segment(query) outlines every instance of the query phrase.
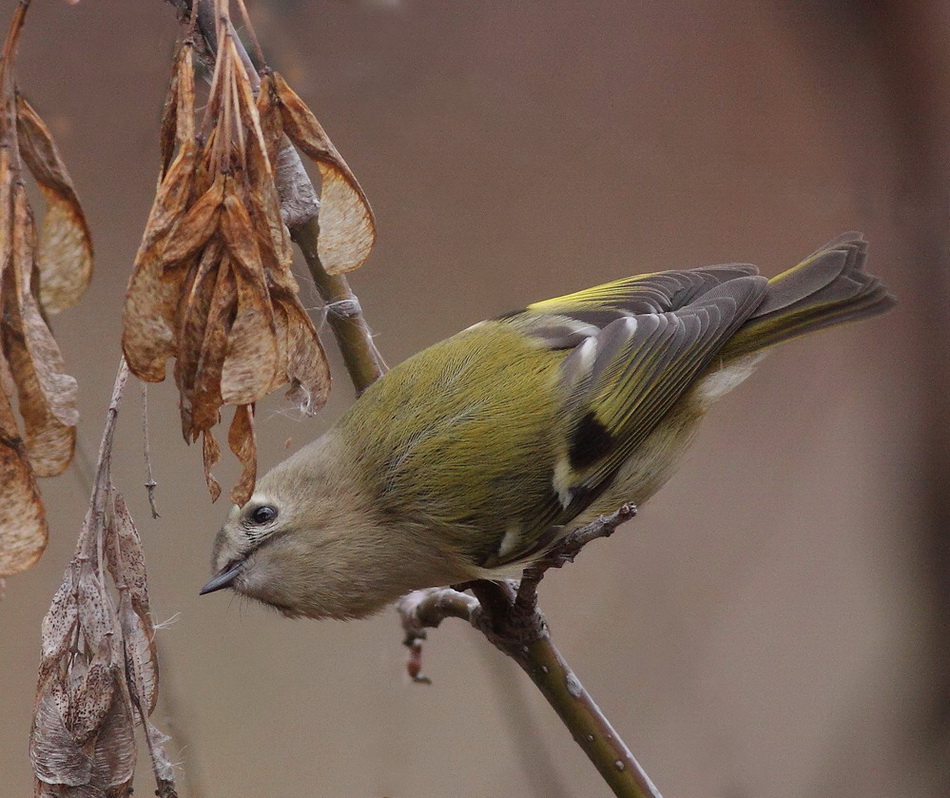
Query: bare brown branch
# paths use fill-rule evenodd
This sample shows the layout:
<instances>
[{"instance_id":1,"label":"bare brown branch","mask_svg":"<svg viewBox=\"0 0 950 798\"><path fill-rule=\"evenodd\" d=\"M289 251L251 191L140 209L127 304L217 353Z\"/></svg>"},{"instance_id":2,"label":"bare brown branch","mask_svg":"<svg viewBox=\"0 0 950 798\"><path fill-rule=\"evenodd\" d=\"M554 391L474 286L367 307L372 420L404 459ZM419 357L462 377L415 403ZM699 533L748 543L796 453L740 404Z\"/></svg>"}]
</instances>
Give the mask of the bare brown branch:
<instances>
[{"instance_id":1,"label":"bare brown branch","mask_svg":"<svg viewBox=\"0 0 950 798\"><path fill-rule=\"evenodd\" d=\"M572 532L526 570L518 588L506 583L476 581L459 587L472 591L473 596L453 588L438 588L416 591L405 596L397 605L406 635L404 643L410 650L407 668L413 681L426 683L430 680L421 674L421 641L426 639L426 629L438 627L446 617L461 618L483 633L494 646L514 660L529 676L555 710L615 794L623 798L660 798L660 794L635 758L593 700L551 640L546 619L537 606L537 586L547 571L572 561L590 541L611 535L619 525L635 515L636 508L629 504Z\"/></svg>"},{"instance_id":2,"label":"bare brown branch","mask_svg":"<svg viewBox=\"0 0 950 798\"><path fill-rule=\"evenodd\" d=\"M158 519L160 515L157 508L155 492L157 487L153 474L150 449L149 420L148 411L148 384L142 381L141 386L142 416L143 442L143 453L146 471L146 480L144 484L147 494L151 514L153 519Z\"/></svg>"}]
</instances>

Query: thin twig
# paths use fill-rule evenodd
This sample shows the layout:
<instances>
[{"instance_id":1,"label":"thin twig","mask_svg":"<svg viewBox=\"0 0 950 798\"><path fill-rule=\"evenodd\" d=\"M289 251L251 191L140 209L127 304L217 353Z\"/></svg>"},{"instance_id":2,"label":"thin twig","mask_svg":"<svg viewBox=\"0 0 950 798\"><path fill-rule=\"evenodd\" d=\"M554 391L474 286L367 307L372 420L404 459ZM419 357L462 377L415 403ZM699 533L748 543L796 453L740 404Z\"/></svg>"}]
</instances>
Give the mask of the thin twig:
<instances>
[{"instance_id":1,"label":"thin twig","mask_svg":"<svg viewBox=\"0 0 950 798\"><path fill-rule=\"evenodd\" d=\"M148 393L147 382L141 381L142 399L143 450L146 469L146 480L145 485L150 509L153 519L158 519L160 515L157 509L155 494L157 484L153 477L152 466L150 454L148 410Z\"/></svg>"},{"instance_id":2,"label":"thin twig","mask_svg":"<svg viewBox=\"0 0 950 798\"><path fill-rule=\"evenodd\" d=\"M596 539L608 537L623 523L631 519L636 515L637 509L633 504L625 504L611 515L601 517L584 526L572 531L566 536L552 549L525 569L520 582L516 599L516 608L523 613L531 612L537 605L537 587L547 571L553 568L560 568L574 559L586 545Z\"/></svg>"},{"instance_id":3,"label":"thin twig","mask_svg":"<svg viewBox=\"0 0 950 798\"><path fill-rule=\"evenodd\" d=\"M77 433L73 460L71 464L71 470L76 480L76 484L85 498L91 492L93 482L94 468L87 448L84 439Z\"/></svg>"},{"instance_id":4,"label":"thin twig","mask_svg":"<svg viewBox=\"0 0 950 798\"><path fill-rule=\"evenodd\" d=\"M324 270L317 253L317 242L319 231L318 219L314 217L301 225L291 229L291 236L302 251L312 277L327 310L328 322L335 336L346 367L358 396L387 371L386 366L376 347L357 298L343 275L330 275Z\"/></svg>"},{"instance_id":5,"label":"thin twig","mask_svg":"<svg viewBox=\"0 0 950 798\"><path fill-rule=\"evenodd\" d=\"M0 56L0 86L3 86L8 79L12 80L12 70L10 66L14 59L19 37L23 27L27 11L30 5L30 0L21 0L15 10Z\"/></svg>"},{"instance_id":6,"label":"thin twig","mask_svg":"<svg viewBox=\"0 0 950 798\"><path fill-rule=\"evenodd\" d=\"M259 42L255 31L251 22L249 14L244 0L237 0L238 5L242 20L247 34L251 40L257 60L258 65L262 66L265 62L263 51Z\"/></svg>"},{"instance_id":7,"label":"thin twig","mask_svg":"<svg viewBox=\"0 0 950 798\"><path fill-rule=\"evenodd\" d=\"M125 699L133 714L138 716L138 722L144 733L156 784L155 795L159 798L178 798L172 770L161 747L165 737L150 723L148 709L141 704L139 692L132 688L131 677L127 664L126 679L121 682ZM115 512L116 493L111 480L111 464L113 452L113 440L119 408L130 371L124 355L120 361L111 399L98 460L96 475L99 488L92 496L95 503L98 494L111 505L111 513ZM114 527L98 527L99 544L104 544L102 537L104 529L109 529L111 536L110 545L118 547L118 541ZM120 637L126 663L132 662L135 655L129 651L129 641L124 634ZM120 593L128 589L126 585L117 581L116 586ZM116 549L116 560L122 558ZM101 574L104 564L99 564ZM146 461L148 459L146 437Z\"/></svg>"},{"instance_id":8,"label":"thin twig","mask_svg":"<svg viewBox=\"0 0 950 798\"><path fill-rule=\"evenodd\" d=\"M513 678L507 661L485 646L477 647L492 684L492 691L502 719L508 728L508 738L517 752L526 776L530 781L530 788L537 798L569 798L570 793L563 781L553 753L542 735L540 720L529 703L523 682L517 678Z\"/></svg>"},{"instance_id":9,"label":"thin twig","mask_svg":"<svg viewBox=\"0 0 950 798\"><path fill-rule=\"evenodd\" d=\"M97 478L103 470L102 463L111 461L111 454L113 446L113 441L118 412L124 390L129 374L128 366L124 357L121 358L107 412L107 416L97 460Z\"/></svg>"},{"instance_id":10,"label":"thin twig","mask_svg":"<svg viewBox=\"0 0 950 798\"><path fill-rule=\"evenodd\" d=\"M547 554L526 570L521 585L517 590L509 584L481 580L465 585L475 596L449 588L417 591L404 597L397 605L406 634L404 642L412 652L411 663L417 681L426 680L421 675L421 644L427 629L437 627L446 616L462 618L481 631L493 645L513 659L529 676L555 710L615 794L621 798L660 798L660 793L552 642L546 620L537 606L536 589L546 571L572 561L585 545L595 539L608 536L622 523L636 515L634 505L624 505L619 510L569 534Z\"/></svg>"}]
</instances>

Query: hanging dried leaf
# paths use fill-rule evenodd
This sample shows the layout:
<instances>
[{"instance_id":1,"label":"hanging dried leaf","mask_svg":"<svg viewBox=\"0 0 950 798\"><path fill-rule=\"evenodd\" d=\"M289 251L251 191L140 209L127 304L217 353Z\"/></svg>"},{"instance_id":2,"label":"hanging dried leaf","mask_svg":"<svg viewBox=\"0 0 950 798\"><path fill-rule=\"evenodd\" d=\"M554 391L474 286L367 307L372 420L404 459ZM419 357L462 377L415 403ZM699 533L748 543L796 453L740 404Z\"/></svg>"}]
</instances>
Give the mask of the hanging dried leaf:
<instances>
[{"instance_id":1,"label":"hanging dried leaf","mask_svg":"<svg viewBox=\"0 0 950 798\"><path fill-rule=\"evenodd\" d=\"M322 407L329 397L330 377L326 357L319 339L309 317L296 299L275 303L275 316L277 320L278 334L283 340L283 350L286 354L284 365L286 379L291 384L286 396L304 412L311 415Z\"/></svg>"},{"instance_id":2,"label":"hanging dried leaf","mask_svg":"<svg viewBox=\"0 0 950 798\"><path fill-rule=\"evenodd\" d=\"M54 595L48 612L42 623L41 630L41 662L39 672L39 681L44 682L49 676L56 665L66 654L72 646L79 621L79 616L76 598L77 590L72 569L67 569L62 583Z\"/></svg>"},{"instance_id":3,"label":"hanging dried leaf","mask_svg":"<svg viewBox=\"0 0 950 798\"><path fill-rule=\"evenodd\" d=\"M260 252L248 214L240 200L232 194L226 198L222 222L222 234L234 262L238 296L237 313L229 332L226 356L221 373L221 394L224 401L230 404L250 404L259 400L271 389L279 363L278 345L272 309L261 262Z\"/></svg>"},{"instance_id":4,"label":"hanging dried leaf","mask_svg":"<svg viewBox=\"0 0 950 798\"><path fill-rule=\"evenodd\" d=\"M181 287L181 275L165 274L162 250L172 231L186 209L192 182L197 150L194 145L182 147L161 183L155 198L127 291L123 317L122 348L132 372L141 379L153 382L163 381L165 374L165 360L176 353L175 314L178 306Z\"/></svg>"},{"instance_id":5,"label":"hanging dried leaf","mask_svg":"<svg viewBox=\"0 0 950 798\"><path fill-rule=\"evenodd\" d=\"M44 690L37 700L31 737L30 754L35 775L42 784L54 789L60 785L67 787L80 787L91 782L93 764L91 759L81 747L74 742L72 735L67 728L60 708L53 694L52 684L48 683L49 689ZM69 794L64 790L47 794L62 795Z\"/></svg>"},{"instance_id":6,"label":"hanging dried leaf","mask_svg":"<svg viewBox=\"0 0 950 798\"><path fill-rule=\"evenodd\" d=\"M207 486L213 502L219 498L221 491L220 485L213 475L212 470L220 459L220 448L210 430L203 432L202 443L202 448L204 471Z\"/></svg>"},{"instance_id":7,"label":"hanging dried leaf","mask_svg":"<svg viewBox=\"0 0 950 798\"><path fill-rule=\"evenodd\" d=\"M299 292L299 285L291 270L293 259L293 254L289 234L280 214L280 204L276 189L271 183L263 183L260 189L246 194L244 200L259 247L261 260L268 283L277 294L296 297Z\"/></svg>"},{"instance_id":8,"label":"hanging dried leaf","mask_svg":"<svg viewBox=\"0 0 950 798\"><path fill-rule=\"evenodd\" d=\"M233 270L228 263L219 267L208 315L208 319L195 380L191 423L193 436L199 431L208 430L220 421L220 408L223 403L221 395L221 374L227 351L228 338L233 319L237 312L238 292Z\"/></svg>"},{"instance_id":9,"label":"hanging dried leaf","mask_svg":"<svg viewBox=\"0 0 950 798\"><path fill-rule=\"evenodd\" d=\"M73 429L76 419L75 380L65 374L61 356L40 310L35 282L37 242L36 230L23 182L18 152L22 149L28 165L36 167L37 178L52 207L46 217L55 235L70 238L66 230L70 223L80 225L89 237L71 183L47 129L27 103L17 101L12 69L18 40L28 5L20 4L15 10L0 61L0 577L20 572L33 565L45 549L48 533L35 475L59 473L72 457ZM77 283L84 285L89 264L64 263L52 270L51 293L43 298L67 304L77 296L70 286L69 269L76 267L87 272ZM10 397L18 392L20 411L25 423L25 441L15 418ZM62 222L63 203L68 204L71 222ZM23 143L22 148L18 134L18 116L22 112ZM58 254L66 258L73 254L69 243Z\"/></svg>"},{"instance_id":10,"label":"hanging dried leaf","mask_svg":"<svg viewBox=\"0 0 950 798\"><path fill-rule=\"evenodd\" d=\"M98 731L112 706L115 697L116 675L112 660L112 650L108 638L102 638L99 642L99 647L88 663L82 663L72 675L72 683L68 687L68 710L64 718L67 727L71 730L76 744L82 747Z\"/></svg>"},{"instance_id":11,"label":"hanging dried leaf","mask_svg":"<svg viewBox=\"0 0 950 798\"><path fill-rule=\"evenodd\" d=\"M202 436L206 481L214 499L221 490L210 471L220 455L210 430L220 421L222 405L249 406L276 388L289 383L289 395L310 413L327 400L330 371L313 325L297 299L299 287L291 271L292 253L289 233L283 221L273 165L283 139L285 122L273 76L264 77L267 88L256 100L233 38L226 0L216 6L218 50L199 136L194 114L194 81L191 46L180 46L163 114L161 138L163 175L127 292L122 345L134 374L153 382L164 378L166 358L174 356L183 434L189 443ZM362 198L354 178L327 140L321 155ZM254 470L246 462L239 493L252 489ZM240 445L241 457L253 454L253 445ZM307 129L308 143L326 135ZM330 224L330 242L339 239L338 230ZM246 422L239 414L237 430Z\"/></svg>"},{"instance_id":12,"label":"hanging dried leaf","mask_svg":"<svg viewBox=\"0 0 950 798\"><path fill-rule=\"evenodd\" d=\"M180 393L180 404L183 434L187 443L195 441L198 432L192 420L192 412L198 365L200 361L203 344L206 335L212 298L216 281L216 273L221 267L220 258L224 248L218 241L214 241L202 253L201 260L192 266L185 281L187 292L179 307L177 323L180 333L175 368L175 377Z\"/></svg>"},{"instance_id":13,"label":"hanging dried leaf","mask_svg":"<svg viewBox=\"0 0 950 798\"><path fill-rule=\"evenodd\" d=\"M136 759L136 749L134 731L135 722L133 710L121 694L117 691L97 735L93 760L94 766L93 785L103 785L105 794L131 795L131 783L133 778Z\"/></svg>"},{"instance_id":14,"label":"hanging dried leaf","mask_svg":"<svg viewBox=\"0 0 950 798\"><path fill-rule=\"evenodd\" d=\"M273 181L274 169L277 159L269 157L269 148L264 136L257 104L251 85L243 68L243 64L233 39L229 34L226 38L226 49L233 69L237 73L232 84L232 91L240 122L237 131L242 140L239 142L245 167L252 163L260 172L254 176L255 184ZM251 153L260 153L261 159L252 159ZM274 131L269 130L267 135L272 136Z\"/></svg>"},{"instance_id":15,"label":"hanging dried leaf","mask_svg":"<svg viewBox=\"0 0 950 798\"><path fill-rule=\"evenodd\" d=\"M160 147L162 159L162 176L166 173L173 159L176 147L194 139L194 76L192 62L194 47L190 40L185 40L179 44L175 57L175 64L162 115L160 130Z\"/></svg>"},{"instance_id":16,"label":"hanging dried leaf","mask_svg":"<svg viewBox=\"0 0 950 798\"><path fill-rule=\"evenodd\" d=\"M16 391L16 387L9 364L6 359L2 345L0 348L0 392L9 397L13 395Z\"/></svg>"},{"instance_id":17,"label":"hanging dried leaf","mask_svg":"<svg viewBox=\"0 0 950 798\"><path fill-rule=\"evenodd\" d=\"M281 111L284 131L294 144L317 164L322 177L319 222L318 254L325 269L329 274L340 274L359 268L368 257L375 242L376 235L375 220L367 199L356 178L332 143L317 119L306 105L279 74L274 72L272 85Z\"/></svg>"},{"instance_id":18,"label":"hanging dried leaf","mask_svg":"<svg viewBox=\"0 0 950 798\"><path fill-rule=\"evenodd\" d=\"M41 555L46 545L48 534L44 511L30 465L25 445L21 437L9 402L5 394L0 394L0 577L12 575L31 567Z\"/></svg>"},{"instance_id":19,"label":"hanging dried leaf","mask_svg":"<svg viewBox=\"0 0 950 798\"><path fill-rule=\"evenodd\" d=\"M268 161L272 166L277 164L277 159L284 135L280 106L273 73L269 71L263 76L258 90L257 103L258 115L266 154Z\"/></svg>"},{"instance_id":20,"label":"hanging dried leaf","mask_svg":"<svg viewBox=\"0 0 950 798\"><path fill-rule=\"evenodd\" d=\"M150 720L146 719L144 723L146 735L146 740L152 762L152 768L155 776L157 788L155 794L161 798L177 798L174 780L175 776L174 767L165 750L164 746L171 738L160 731Z\"/></svg>"},{"instance_id":21,"label":"hanging dried leaf","mask_svg":"<svg viewBox=\"0 0 950 798\"><path fill-rule=\"evenodd\" d=\"M220 229L223 240L238 271L257 296L258 301L262 304L269 303L269 298L260 250L250 217L241 199L231 191L225 198Z\"/></svg>"},{"instance_id":22,"label":"hanging dried leaf","mask_svg":"<svg viewBox=\"0 0 950 798\"><path fill-rule=\"evenodd\" d=\"M243 471L238 483L233 488L230 495L231 501L238 506L243 506L250 498L253 492L256 478L256 444L253 423L253 411L251 405L239 405L236 409L229 429L228 440L231 451L237 456L243 467Z\"/></svg>"},{"instance_id":23,"label":"hanging dried leaf","mask_svg":"<svg viewBox=\"0 0 950 798\"><path fill-rule=\"evenodd\" d=\"M26 164L42 191L47 207L39 239L40 243L37 259L40 276L40 299L46 311L57 312L75 305L88 286L92 275L93 255L90 232L73 185L50 132L34 109L21 95L17 94L16 101L19 148Z\"/></svg>"},{"instance_id":24,"label":"hanging dried leaf","mask_svg":"<svg viewBox=\"0 0 950 798\"><path fill-rule=\"evenodd\" d=\"M228 336L227 352L221 373L221 396L228 405L240 402L247 404L257 401L273 387L279 363L276 331L274 325L273 315L269 306L263 306L257 301L259 296L242 277L238 279L238 312Z\"/></svg>"},{"instance_id":25,"label":"hanging dried leaf","mask_svg":"<svg viewBox=\"0 0 950 798\"><path fill-rule=\"evenodd\" d=\"M88 229L69 175L48 129L27 101L17 94L13 70L19 36L29 4L21 2L15 10L0 59L0 502L0 577L26 569L39 557L47 541L47 528L35 477L59 474L71 460L78 417L75 380L66 374L60 350L48 327L45 314L74 304L88 283L92 266L92 252ZM48 205L39 242L24 182L22 162L31 170ZM23 434L13 414L11 396L16 393L23 423Z\"/></svg>"},{"instance_id":26,"label":"hanging dried leaf","mask_svg":"<svg viewBox=\"0 0 950 798\"><path fill-rule=\"evenodd\" d=\"M9 138L1 132L4 125L0 124L0 169L0 279L12 259L13 245L13 205L12 192L17 180L14 170L12 161L13 155L9 146L2 146L2 142ZM2 108L0 110L0 123L3 118Z\"/></svg>"},{"instance_id":27,"label":"hanging dried leaf","mask_svg":"<svg viewBox=\"0 0 950 798\"><path fill-rule=\"evenodd\" d=\"M31 275L33 249L32 220L24 191L21 186L16 193L11 257L0 286L2 301L3 321L0 325L0 346L2 350L3 372L10 375L3 380L18 393L20 413L24 420L26 447L34 472L39 476L51 476L61 473L71 461L75 436L74 424L78 421L75 380L64 373L64 365L57 345L51 335L30 291L29 279Z\"/></svg>"},{"instance_id":28,"label":"hanging dried leaf","mask_svg":"<svg viewBox=\"0 0 950 798\"><path fill-rule=\"evenodd\" d=\"M116 493L113 505L113 520L115 532L113 544L107 551L109 570L115 583L125 587L120 594L118 614L125 642L124 648L126 672L130 687L139 705L149 714L154 710L157 697L159 676L153 626L149 610L146 567L139 535L121 495Z\"/></svg>"},{"instance_id":29,"label":"hanging dried leaf","mask_svg":"<svg viewBox=\"0 0 950 798\"><path fill-rule=\"evenodd\" d=\"M17 301L7 301L7 323L14 327L14 335L19 333L25 342L40 389L52 414L64 424L75 425L78 421L78 410L76 406L76 380L65 373L65 366L59 349L41 313L34 295L32 280L36 242L32 216L24 188L20 185L14 193L14 218L12 268L8 273L9 279L4 284L6 291L15 296Z\"/></svg>"},{"instance_id":30,"label":"hanging dried leaf","mask_svg":"<svg viewBox=\"0 0 950 798\"><path fill-rule=\"evenodd\" d=\"M174 229L174 236L169 238L162 251L162 259L165 269L186 261L198 253L207 243L218 228L223 207L226 178L223 174L218 174L210 188L201 195L181 218Z\"/></svg>"},{"instance_id":31,"label":"hanging dried leaf","mask_svg":"<svg viewBox=\"0 0 950 798\"><path fill-rule=\"evenodd\" d=\"M345 273L359 268L368 257L375 243L375 221L361 193L356 191L344 172L335 166L323 162L319 166L322 177L319 218L320 232L318 239L318 255L330 275Z\"/></svg>"},{"instance_id":32,"label":"hanging dried leaf","mask_svg":"<svg viewBox=\"0 0 950 798\"><path fill-rule=\"evenodd\" d=\"M30 463L37 476L45 477L59 475L70 463L73 455L75 440L75 427L61 422L53 413L42 390L34 365L20 332L11 326L3 330L3 347L7 355L19 398L19 409L24 422L25 437Z\"/></svg>"}]
</instances>

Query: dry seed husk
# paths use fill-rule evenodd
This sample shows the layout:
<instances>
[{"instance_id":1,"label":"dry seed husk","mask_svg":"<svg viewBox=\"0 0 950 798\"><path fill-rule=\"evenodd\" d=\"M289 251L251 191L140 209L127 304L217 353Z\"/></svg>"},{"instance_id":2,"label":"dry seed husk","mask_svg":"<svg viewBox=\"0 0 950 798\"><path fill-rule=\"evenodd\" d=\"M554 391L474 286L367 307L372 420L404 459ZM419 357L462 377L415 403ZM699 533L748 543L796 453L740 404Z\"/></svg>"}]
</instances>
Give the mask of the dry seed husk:
<instances>
[{"instance_id":1,"label":"dry seed husk","mask_svg":"<svg viewBox=\"0 0 950 798\"><path fill-rule=\"evenodd\" d=\"M343 159L312 112L279 74L272 73L273 89L280 107L284 131L293 143L317 164L322 178L319 217L318 255L325 270L331 275L345 273L360 267L369 255L375 242L376 234L375 220L367 199L356 178Z\"/></svg>"},{"instance_id":2,"label":"dry seed husk","mask_svg":"<svg viewBox=\"0 0 950 798\"><path fill-rule=\"evenodd\" d=\"M273 73L268 71L262 78L257 97L257 108L263 140L268 161L273 167L278 163L278 156L284 137L283 126Z\"/></svg>"},{"instance_id":3,"label":"dry seed husk","mask_svg":"<svg viewBox=\"0 0 950 798\"><path fill-rule=\"evenodd\" d=\"M219 174L209 188L193 203L174 228L174 236L167 239L162 251L163 269L167 270L187 261L198 253L207 243L218 228L222 211L225 190L226 176Z\"/></svg>"},{"instance_id":4,"label":"dry seed husk","mask_svg":"<svg viewBox=\"0 0 950 798\"><path fill-rule=\"evenodd\" d=\"M49 130L29 103L18 93L16 100L19 149L27 166L37 182L47 204L47 211L43 220L36 259L40 275L40 301L47 312L57 312L76 304L88 286L92 276L93 254L90 232L70 177Z\"/></svg>"},{"instance_id":5,"label":"dry seed husk","mask_svg":"<svg viewBox=\"0 0 950 798\"><path fill-rule=\"evenodd\" d=\"M180 395L183 434L188 442L194 441L198 435L191 418L197 369L207 329L210 308L218 270L225 267L220 258L224 248L216 239L204 251L201 258L191 269L185 282L186 294L180 305L180 316L178 322L179 338L175 364L175 376Z\"/></svg>"},{"instance_id":6,"label":"dry seed husk","mask_svg":"<svg viewBox=\"0 0 950 798\"><path fill-rule=\"evenodd\" d=\"M210 430L205 430L202 434L202 452L204 471L206 483L213 502L219 498L221 491L220 485L213 475L212 470L220 459L220 448Z\"/></svg>"},{"instance_id":7,"label":"dry seed husk","mask_svg":"<svg viewBox=\"0 0 950 798\"><path fill-rule=\"evenodd\" d=\"M197 369L195 381L192 414L192 433L212 428L220 419L220 408L223 403L221 395L221 372L227 352L228 337L236 310L238 298L236 281L230 263L219 266L208 315L208 321Z\"/></svg>"},{"instance_id":8,"label":"dry seed husk","mask_svg":"<svg viewBox=\"0 0 950 798\"><path fill-rule=\"evenodd\" d=\"M9 327L4 331L3 340L9 365L18 393L20 413L24 422L25 441L30 463L36 475L42 477L54 476L62 473L72 460L75 442L75 426L64 424L53 415L41 389L34 363L21 336Z\"/></svg>"},{"instance_id":9,"label":"dry seed husk","mask_svg":"<svg viewBox=\"0 0 950 798\"><path fill-rule=\"evenodd\" d=\"M275 317L277 321L278 333L283 339L282 351L286 354L283 369L290 386L286 396L303 411L312 415L325 404L329 397L330 383L329 367L322 345L310 319L295 297L288 300L282 300L275 303Z\"/></svg>"},{"instance_id":10,"label":"dry seed husk","mask_svg":"<svg viewBox=\"0 0 950 798\"><path fill-rule=\"evenodd\" d=\"M52 415L64 424L73 426L78 422L77 387L75 379L65 373L65 364L58 346L45 321L34 293L32 281L36 243L32 215L27 202L25 189L20 185L15 196L12 266L3 285L9 296L5 320L12 330L12 337L21 337L29 356L42 398Z\"/></svg>"},{"instance_id":11,"label":"dry seed husk","mask_svg":"<svg viewBox=\"0 0 950 798\"><path fill-rule=\"evenodd\" d=\"M0 394L0 576L9 576L27 569L35 563L45 548L48 536L45 514L24 443L20 435L9 400L5 394Z\"/></svg>"},{"instance_id":12,"label":"dry seed husk","mask_svg":"<svg viewBox=\"0 0 950 798\"><path fill-rule=\"evenodd\" d=\"M145 560L139 535L121 495L116 492L112 507L113 545L107 547L107 562L113 580L125 588L120 594L118 613L125 641L125 664L130 684L140 705L148 715L154 710L157 697L159 675L153 625L150 617Z\"/></svg>"},{"instance_id":13,"label":"dry seed husk","mask_svg":"<svg viewBox=\"0 0 950 798\"><path fill-rule=\"evenodd\" d=\"M175 57L175 63L163 110L159 136L162 167L162 176L166 173L173 159L176 148L184 142L194 138L194 78L192 62L193 46L187 39L179 45Z\"/></svg>"},{"instance_id":14,"label":"dry seed husk","mask_svg":"<svg viewBox=\"0 0 950 798\"><path fill-rule=\"evenodd\" d=\"M273 312L261 262L260 252L250 219L243 204L234 193L225 198L225 209L221 219L222 233L235 268L238 298L237 313L228 335L227 353L221 373L221 396L226 403L238 405L251 404L263 397L272 387L279 364L278 345Z\"/></svg>"},{"instance_id":15,"label":"dry seed husk","mask_svg":"<svg viewBox=\"0 0 950 798\"><path fill-rule=\"evenodd\" d=\"M256 443L253 422L253 413L251 405L239 405L236 409L229 429L228 438L229 446L243 466L242 474L238 482L233 488L230 494L231 501L238 506L243 506L250 498L253 492L256 478Z\"/></svg>"},{"instance_id":16,"label":"dry seed husk","mask_svg":"<svg viewBox=\"0 0 950 798\"><path fill-rule=\"evenodd\" d=\"M141 379L157 383L165 378L165 361L176 353L177 341L175 319L180 297L181 275L175 271L165 274L162 251L166 241L179 220L190 194L195 160L197 155L196 147L192 144L183 147L176 156L159 187L152 207L127 290L123 319L122 348L131 371Z\"/></svg>"},{"instance_id":17,"label":"dry seed husk","mask_svg":"<svg viewBox=\"0 0 950 798\"><path fill-rule=\"evenodd\" d=\"M363 225L349 244L361 247L371 215L354 177L301 101L274 76L265 76L264 89L256 100L231 36L222 31L199 147L195 136L193 68L190 48L180 48L165 107L161 138L165 172L130 283L123 343L132 371L147 379L162 380L166 358L175 356L174 374L179 390L183 433L189 442L202 437L206 479L213 498L221 491L211 472L220 454L210 430L219 422L223 403L245 408L232 420L229 442L242 460L244 472L235 493L245 495L253 488L253 426L250 406L280 385L289 384L288 396L310 413L324 404L329 391L329 370L316 330L297 298L299 287L291 271L293 257L288 230L283 222L273 166L289 120L307 148L323 162L328 187L339 176L358 201ZM339 249L339 230L326 239Z\"/></svg>"}]
</instances>

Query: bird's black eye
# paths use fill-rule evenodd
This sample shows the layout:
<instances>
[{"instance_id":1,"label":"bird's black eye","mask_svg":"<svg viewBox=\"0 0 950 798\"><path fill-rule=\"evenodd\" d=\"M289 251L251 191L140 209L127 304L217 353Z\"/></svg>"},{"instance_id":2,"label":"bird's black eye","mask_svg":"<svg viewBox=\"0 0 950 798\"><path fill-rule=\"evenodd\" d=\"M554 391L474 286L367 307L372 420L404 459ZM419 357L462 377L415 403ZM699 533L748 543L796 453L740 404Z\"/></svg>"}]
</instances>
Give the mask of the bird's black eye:
<instances>
[{"instance_id":1,"label":"bird's black eye","mask_svg":"<svg viewBox=\"0 0 950 798\"><path fill-rule=\"evenodd\" d=\"M254 524L261 525L271 522L277 517L278 512L275 507L268 505L263 505L254 509L249 515L250 519Z\"/></svg>"}]
</instances>

